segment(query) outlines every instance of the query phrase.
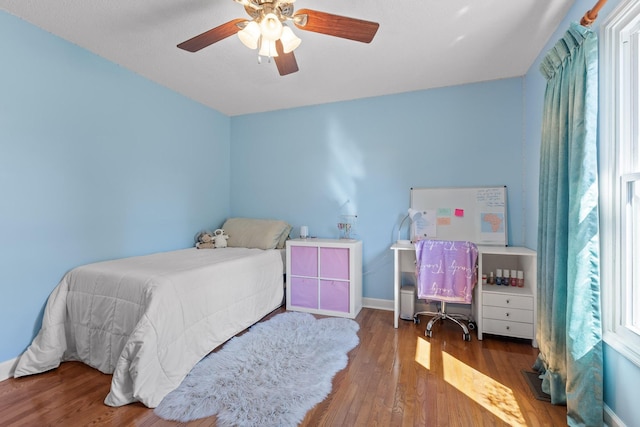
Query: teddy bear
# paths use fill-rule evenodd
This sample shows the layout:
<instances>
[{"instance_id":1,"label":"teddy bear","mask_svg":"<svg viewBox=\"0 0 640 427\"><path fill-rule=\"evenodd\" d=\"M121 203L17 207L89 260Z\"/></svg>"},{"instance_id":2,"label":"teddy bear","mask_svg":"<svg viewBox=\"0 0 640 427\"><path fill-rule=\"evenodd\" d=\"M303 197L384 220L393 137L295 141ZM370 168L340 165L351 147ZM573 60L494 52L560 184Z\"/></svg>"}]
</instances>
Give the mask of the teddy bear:
<instances>
[{"instance_id":1,"label":"teddy bear","mask_svg":"<svg viewBox=\"0 0 640 427\"><path fill-rule=\"evenodd\" d=\"M201 231L196 237L196 248L199 249L207 249L207 248L211 249L215 248L214 241L214 236L211 232L207 231Z\"/></svg>"},{"instance_id":2,"label":"teddy bear","mask_svg":"<svg viewBox=\"0 0 640 427\"><path fill-rule=\"evenodd\" d=\"M214 247L217 248L223 248L227 247L227 241L229 238L229 236L225 234L223 229L218 229L214 231L213 235L213 239Z\"/></svg>"}]
</instances>

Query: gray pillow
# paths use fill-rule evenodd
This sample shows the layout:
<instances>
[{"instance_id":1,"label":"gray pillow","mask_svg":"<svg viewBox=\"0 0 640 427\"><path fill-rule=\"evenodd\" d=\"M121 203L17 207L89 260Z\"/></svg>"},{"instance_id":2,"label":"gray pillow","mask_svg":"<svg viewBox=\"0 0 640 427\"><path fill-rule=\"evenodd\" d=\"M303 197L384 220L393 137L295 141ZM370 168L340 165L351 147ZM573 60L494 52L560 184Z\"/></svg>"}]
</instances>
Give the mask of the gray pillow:
<instances>
[{"instance_id":1,"label":"gray pillow","mask_svg":"<svg viewBox=\"0 0 640 427\"><path fill-rule=\"evenodd\" d=\"M285 242L289 236L292 227L286 222L280 220L262 219L240 218L228 218L222 226L223 231L230 237L227 241L227 246L233 247L257 248L262 249L281 249L285 247Z\"/></svg>"}]
</instances>

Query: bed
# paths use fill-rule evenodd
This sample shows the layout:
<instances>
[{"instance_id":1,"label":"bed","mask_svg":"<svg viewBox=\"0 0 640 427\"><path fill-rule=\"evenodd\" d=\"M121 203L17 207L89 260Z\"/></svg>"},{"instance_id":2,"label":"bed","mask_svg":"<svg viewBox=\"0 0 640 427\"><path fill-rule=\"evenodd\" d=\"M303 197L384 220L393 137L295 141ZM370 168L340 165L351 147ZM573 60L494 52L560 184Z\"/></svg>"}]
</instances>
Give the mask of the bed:
<instances>
[{"instance_id":1,"label":"bed","mask_svg":"<svg viewBox=\"0 0 640 427\"><path fill-rule=\"evenodd\" d=\"M273 250L250 247L231 247L215 249L198 249L194 248L101 262L77 267L66 274L48 298L41 329L29 347L20 357L14 375L18 377L42 372L56 368L63 361L80 361L107 374L113 374L110 391L103 402L110 406L120 406L139 401L149 408L155 408L165 395L177 387L195 364L215 348L281 305L283 298L283 263L278 241Z\"/></svg>"}]
</instances>

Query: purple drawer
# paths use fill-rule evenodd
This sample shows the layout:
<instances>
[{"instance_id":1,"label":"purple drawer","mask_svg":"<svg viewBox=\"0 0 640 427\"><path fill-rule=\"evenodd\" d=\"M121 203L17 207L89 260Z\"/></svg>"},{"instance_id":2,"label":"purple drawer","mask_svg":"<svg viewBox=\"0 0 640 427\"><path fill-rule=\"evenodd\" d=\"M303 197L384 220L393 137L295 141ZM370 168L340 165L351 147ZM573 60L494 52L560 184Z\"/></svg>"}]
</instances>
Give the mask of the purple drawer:
<instances>
[{"instance_id":1,"label":"purple drawer","mask_svg":"<svg viewBox=\"0 0 640 427\"><path fill-rule=\"evenodd\" d=\"M320 276L324 278L339 279L349 280L349 248L340 248L320 247Z\"/></svg>"},{"instance_id":2,"label":"purple drawer","mask_svg":"<svg viewBox=\"0 0 640 427\"><path fill-rule=\"evenodd\" d=\"M320 280L320 309L344 312L349 312L350 305L349 294L349 282L343 281Z\"/></svg>"},{"instance_id":3,"label":"purple drawer","mask_svg":"<svg viewBox=\"0 0 640 427\"><path fill-rule=\"evenodd\" d=\"M313 277L317 277L318 273L318 247L295 246L291 246L290 251L291 274L296 275Z\"/></svg>"},{"instance_id":4,"label":"purple drawer","mask_svg":"<svg viewBox=\"0 0 640 427\"><path fill-rule=\"evenodd\" d=\"M290 277L290 283L291 289L290 293L291 297L290 305L292 306L316 309L318 308L318 280L313 278Z\"/></svg>"}]
</instances>

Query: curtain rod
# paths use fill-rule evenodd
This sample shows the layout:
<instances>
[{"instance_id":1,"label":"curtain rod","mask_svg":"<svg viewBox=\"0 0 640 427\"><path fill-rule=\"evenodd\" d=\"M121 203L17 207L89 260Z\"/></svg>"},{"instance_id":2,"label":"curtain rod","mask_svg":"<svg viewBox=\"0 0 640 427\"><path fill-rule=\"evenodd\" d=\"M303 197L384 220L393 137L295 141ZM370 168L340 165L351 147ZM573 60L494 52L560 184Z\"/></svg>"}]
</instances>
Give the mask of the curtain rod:
<instances>
[{"instance_id":1,"label":"curtain rod","mask_svg":"<svg viewBox=\"0 0 640 427\"><path fill-rule=\"evenodd\" d=\"M591 10L587 11L579 23L584 26L591 26L593 22L597 19L598 14L600 10L605 4L608 0L598 0L597 2Z\"/></svg>"}]
</instances>

